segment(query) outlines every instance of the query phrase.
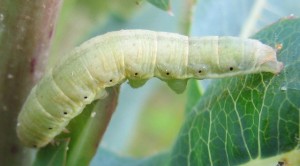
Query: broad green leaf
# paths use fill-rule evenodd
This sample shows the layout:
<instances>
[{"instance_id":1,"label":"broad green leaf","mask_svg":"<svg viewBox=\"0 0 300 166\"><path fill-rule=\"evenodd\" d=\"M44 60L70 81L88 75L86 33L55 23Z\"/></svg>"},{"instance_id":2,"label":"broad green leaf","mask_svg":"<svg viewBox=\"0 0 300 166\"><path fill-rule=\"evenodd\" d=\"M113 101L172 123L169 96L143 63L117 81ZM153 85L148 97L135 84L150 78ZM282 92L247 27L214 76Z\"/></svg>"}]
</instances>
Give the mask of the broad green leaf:
<instances>
[{"instance_id":1,"label":"broad green leaf","mask_svg":"<svg viewBox=\"0 0 300 166\"><path fill-rule=\"evenodd\" d=\"M300 165L299 141L300 123L299 117L300 103L300 75L299 70L300 64L300 19L284 19L261 31L253 37L269 45L274 46L281 43L283 47L278 53L278 59L285 64L284 70L278 75L267 73L256 74L219 80L214 81L189 114L179 136L172 153L172 160L170 165L226 165L249 164L268 161L268 164L275 165L279 162L284 161L292 162L294 158L294 165Z\"/></svg>"},{"instance_id":2,"label":"broad green leaf","mask_svg":"<svg viewBox=\"0 0 300 166\"><path fill-rule=\"evenodd\" d=\"M58 142L56 142L56 144L59 143L58 145L49 145L45 148L40 149L37 154L36 157L36 159L33 165L36 166L64 166L66 163L66 158L68 149L69 139L65 139Z\"/></svg>"},{"instance_id":3,"label":"broad green leaf","mask_svg":"<svg viewBox=\"0 0 300 166\"><path fill-rule=\"evenodd\" d=\"M193 110L193 107L197 104L200 99L200 98L203 94L203 89L201 85L199 84L197 80L189 80L187 87L187 97L186 108L185 106L186 113L188 113Z\"/></svg>"},{"instance_id":4,"label":"broad green leaf","mask_svg":"<svg viewBox=\"0 0 300 166\"><path fill-rule=\"evenodd\" d=\"M161 9L166 11L170 11L170 0L147 0L148 2Z\"/></svg>"}]
</instances>

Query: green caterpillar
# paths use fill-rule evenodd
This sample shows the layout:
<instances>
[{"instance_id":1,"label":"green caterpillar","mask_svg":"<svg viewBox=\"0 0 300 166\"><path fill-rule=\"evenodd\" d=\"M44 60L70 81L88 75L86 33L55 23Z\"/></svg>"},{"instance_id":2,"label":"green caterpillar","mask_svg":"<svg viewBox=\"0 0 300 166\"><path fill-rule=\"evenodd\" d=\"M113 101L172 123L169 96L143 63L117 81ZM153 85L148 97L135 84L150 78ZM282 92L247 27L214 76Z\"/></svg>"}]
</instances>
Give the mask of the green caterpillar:
<instances>
[{"instance_id":1,"label":"green caterpillar","mask_svg":"<svg viewBox=\"0 0 300 166\"><path fill-rule=\"evenodd\" d=\"M80 114L86 105L91 103L94 99L100 99L106 96L105 88L120 84L127 80L131 86L135 88L143 85L146 81L152 77L157 77L166 82L175 92L180 93L184 91L188 79L191 78L199 79L228 77L253 73L264 72L279 73L283 67L282 63L277 61L276 54L274 49L256 40L250 39L243 39L235 37L189 37L171 33L150 31L146 30L124 30L105 34L94 38L84 43L80 46L74 49L63 61L47 72L37 85L33 88L23 106L18 118L17 131L18 136L24 145L32 147L42 147L46 145L65 128L71 119Z\"/></svg>"}]
</instances>

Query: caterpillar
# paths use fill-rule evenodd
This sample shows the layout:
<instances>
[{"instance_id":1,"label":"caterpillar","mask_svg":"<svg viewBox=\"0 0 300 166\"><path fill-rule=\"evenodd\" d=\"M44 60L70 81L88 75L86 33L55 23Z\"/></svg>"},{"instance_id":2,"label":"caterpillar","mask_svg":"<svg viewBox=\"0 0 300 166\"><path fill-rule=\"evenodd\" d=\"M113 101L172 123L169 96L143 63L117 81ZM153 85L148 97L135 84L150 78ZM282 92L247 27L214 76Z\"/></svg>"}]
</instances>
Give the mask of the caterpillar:
<instances>
[{"instance_id":1,"label":"caterpillar","mask_svg":"<svg viewBox=\"0 0 300 166\"><path fill-rule=\"evenodd\" d=\"M171 89L178 93L184 92L188 79L193 78L198 79L230 77L240 75L262 72L270 72L276 74L282 70L283 66L282 62L277 61L276 52L273 48L253 39L244 39L236 37L220 37L216 36L206 37L189 37L177 34L164 32L158 32L146 30L120 30L122 31L111 32L88 40L68 54L64 60L45 73L42 79L34 86L24 104L18 117L17 130L17 134L22 143L26 146L38 148L45 146L66 127L70 120L81 113L85 106L94 100L104 98L106 94L105 88L120 84L127 80L133 88L141 87L146 81L152 77L157 77L168 84Z\"/></svg>"}]
</instances>

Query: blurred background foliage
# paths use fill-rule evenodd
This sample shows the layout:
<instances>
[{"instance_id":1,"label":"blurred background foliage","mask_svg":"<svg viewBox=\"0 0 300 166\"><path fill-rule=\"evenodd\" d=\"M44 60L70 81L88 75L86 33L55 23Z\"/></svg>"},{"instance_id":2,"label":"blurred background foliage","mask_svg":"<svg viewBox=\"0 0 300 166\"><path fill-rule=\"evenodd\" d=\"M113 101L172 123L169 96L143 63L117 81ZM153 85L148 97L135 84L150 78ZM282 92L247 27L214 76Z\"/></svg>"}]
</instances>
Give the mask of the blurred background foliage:
<instances>
[{"instance_id":1,"label":"blurred background foliage","mask_svg":"<svg viewBox=\"0 0 300 166\"><path fill-rule=\"evenodd\" d=\"M129 0L95 1L93 0L85 1L65 0L58 24L57 33L52 49L52 57L54 62L57 56L61 56L70 49L75 45L93 36L102 34L106 32L123 29L144 29L182 33L186 27L186 24L191 24L191 36L226 35L230 35L237 36L241 35L247 37L264 27L281 18L286 17L292 14L299 15L299 5L296 5L294 0L281 1L277 0L247 0L243 1L235 0L200 0L190 7L185 3L195 3L192 1L171 0L170 6L164 8L167 12L163 11L144 1ZM122 85L117 109L102 141L101 146L118 154L137 157L146 156L162 150L168 149L172 144L177 135L184 118L185 94L181 95L177 95L156 79L152 79L144 87L137 89L132 89L127 84ZM184 17L186 10L193 11L192 20L188 20ZM62 37L65 40L57 40ZM62 43L64 43L64 47L61 47Z\"/></svg>"},{"instance_id":2,"label":"blurred background foliage","mask_svg":"<svg viewBox=\"0 0 300 166\"><path fill-rule=\"evenodd\" d=\"M58 22L55 36L51 52L50 66L61 56L62 56L76 45L94 36L102 34L106 32L124 29L145 29L181 33L185 33L186 25L190 25L191 36L225 35L240 36L248 37L264 27L274 22L283 17L287 17L291 15L299 15L299 7L300 3L293 0L280 1L278 0L246 0L242 1L238 0L207 0L191 1L172 0L167 7L162 7L166 12L145 1L131 0L107 0L99 1L91 0L85 1L65 0ZM167 86L156 79L151 79L144 87L137 89L133 89L125 84L122 85L119 99L119 103L108 128L102 141L101 146L119 154L138 157L149 155L159 151L168 149L173 143L184 120L185 94L177 95L166 87ZM186 11L192 12L192 19L188 21ZM209 81L204 81L205 88Z\"/></svg>"},{"instance_id":3,"label":"blurred background foliage","mask_svg":"<svg viewBox=\"0 0 300 166\"><path fill-rule=\"evenodd\" d=\"M261 29L282 18L294 15L299 16L300 12L299 8L300 4L297 0L210 0L147 0L71 0L64 0L61 9L58 14L57 22L50 50L50 54L47 67L49 68L55 64L67 53L76 46L90 38L107 32L125 29L143 29L172 32L184 34L188 34L191 36L227 35L248 37ZM177 95L173 92L163 83L156 79L151 79L144 87L137 89L133 89L126 84L122 85L120 90L119 103L101 143L100 147L110 152L121 155L136 158L152 155L169 149L175 140L185 117L184 109L185 111L186 94ZM102 150L99 150L91 164L96 166L101 156ZM209 81L200 81L204 88L211 82ZM0 33L2 26L0 23Z\"/></svg>"}]
</instances>

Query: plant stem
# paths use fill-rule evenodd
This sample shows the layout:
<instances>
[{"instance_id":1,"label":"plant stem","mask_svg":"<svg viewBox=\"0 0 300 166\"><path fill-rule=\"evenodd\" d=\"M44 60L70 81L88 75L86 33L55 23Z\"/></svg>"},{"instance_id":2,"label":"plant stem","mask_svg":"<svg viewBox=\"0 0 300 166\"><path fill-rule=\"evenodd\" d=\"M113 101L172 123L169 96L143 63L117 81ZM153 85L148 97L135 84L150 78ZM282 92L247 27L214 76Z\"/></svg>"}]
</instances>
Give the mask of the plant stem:
<instances>
[{"instance_id":1,"label":"plant stem","mask_svg":"<svg viewBox=\"0 0 300 166\"><path fill-rule=\"evenodd\" d=\"M60 7L61 1L59 0L40 0L36 1L22 0L0 0L0 110L1 114L0 119L0 134L0 161L1 165L28 165L30 161L30 153L28 153L28 149L23 148L16 136L15 128L17 116L23 103L33 84L40 78L43 73L45 64L47 60L48 51L54 28L56 16Z\"/></svg>"}]
</instances>

